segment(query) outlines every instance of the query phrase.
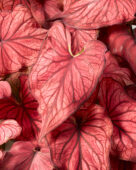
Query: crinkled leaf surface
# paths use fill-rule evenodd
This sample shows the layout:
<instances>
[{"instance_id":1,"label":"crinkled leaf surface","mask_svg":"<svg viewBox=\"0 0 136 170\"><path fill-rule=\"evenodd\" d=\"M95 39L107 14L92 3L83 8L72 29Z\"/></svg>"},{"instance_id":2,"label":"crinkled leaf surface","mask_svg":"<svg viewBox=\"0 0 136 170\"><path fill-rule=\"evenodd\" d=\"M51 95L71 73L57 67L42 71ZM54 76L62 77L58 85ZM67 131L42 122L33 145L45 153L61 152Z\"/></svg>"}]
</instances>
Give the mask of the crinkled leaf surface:
<instances>
[{"instance_id":1,"label":"crinkled leaf surface","mask_svg":"<svg viewBox=\"0 0 136 170\"><path fill-rule=\"evenodd\" d=\"M136 101L131 98L125 93L124 89L118 82L114 80L109 78L105 78L101 83L101 101L102 105L106 108L107 112L111 119L114 127L113 131L112 142L112 154L113 154L119 157L124 160L136 161L136 129Z\"/></svg>"},{"instance_id":2,"label":"crinkled leaf surface","mask_svg":"<svg viewBox=\"0 0 136 170\"><path fill-rule=\"evenodd\" d=\"M1 99L0 102L0 119L15 119L19 124L22 128L22 132L20 136L17 138L20 139L27 140L36 137L37 134L39 130L40 124L40 117L37 111L38 104L37 102L32 95L28 87L28 85L27 76L24 75L20 77L20 81L21 85L20 89L18 89L20 94L19 95L18 97L11 96L10 98ZM16 93L18 93L17 91Z\"/></svg>"},{"instance_id":3,"label":"crinkled leaf surface","mask_svg":"<svg viewBox=\"0 0 136 170\"><path fill-rule=\"evenodd\" d=\"M15 120L9 120L11 119L0 122L0 145L2 145L2 144L7 142L8 140L13 139L20 135L21 131L21 127L19 125Z\"/></svg>"},{"instance_id":4,"label":"crinkled leaf surface","mask_svg":"<svg viewBox=\"0 0 136 170\"><path fill-rule=\"evenodd\" d=\"M15 8L13 12L11 12L4 17L3 16L2 12L0 12L0 63L0 75L1 75L18 71L22 66L29 66L33 64L36 60L38 53L39 49L40 51L41 44L46 34L46 29L36 28L35 23L28 9L23 6L20 5Z\"/></svg>"},{"instance_id":5,"label":"crinkled leaf surface","mask_svg":"<svg viewBox=\"0 0 136 170\"><path fill-rule=\"evenodd\" d=\"M88 98L93 91L103 70L104 66L104 56L106 48L101 42L97 41L91 41L87 44L82 52L73 56L70 54L69 49L71 45L71 37L69 31L63 27L61 23L56 22L48 34L48 40L47 44L50 43L51 47L43 51L33 69L30 76L30 84L32 91L39 103L39 112L44 116L42 136L52 130L60 124L65 120L66 120L68 116L74 112L84 100Z\"/></svg>"},{"instance_id":6,"label":"crinkled leaf surface","mask_svg":"<svg viewBox=\"0 0 136 170\"><path fill-rule=\"evenodd\" d=\"M71 3L66 11L65 10L63 15L62 15L64 23L75 28L84 29L88 29L92 28L94 29L105 26L122 23L123 22L129 21L133 19L136 9L136 1L134 0L89 0L83 1L85 0L81 0Z\"/></svg>"},{"instance_id":7,"label":"crinkled leaf surface","mask_svg":"<svg viewBox=\"0 0 136 170\"><path fill-rule=\"evenodd\" d=\"M51 163L50 155L50 151L47 145L46 144L42 145L37 144L37 142L30 141L28 142L18 141L20 142L15 142L12 146L12 147L9 152L7 152L0 166L1 169L2 167L2 170L52 170L53 168L52 164Z\"/></svg>"},{"instance_id":8,"label":"crinkled leaf surface","mask_svg":"<svg viewBox=\"0 0 136 170\"><path fill-rule=\"evenodd\" d=\"M11 95L11 88L8 82L6 81L0 81L0 99L7 97L10 97Z\"/></svg>"},{"instance_id":9,"label":"crinkled leaf surface","mask_svg":"<svg viewBox=\"0 0 136 170\"><path fill-rule=\"evenodd\" d=\"M61 168L65 170L86 170L84 169L93 170L99 169L103 170L107 170L109 167L109 159L110 143L110 139L112 131L112 125L109 118L104 114L104 110L102 107L98 106L94 106L90 106L85 108L85 107L77 111L76 115L75 115L71 117L60 126L48 135L49 141L51 141L51 151L53 159L56 165Z\"/></svg>"},{"instance_id":10,"label":"crinkled leaf surface","mask_svg":"<svg viewBox=\"0 0 136 170\"><path fill-rule=\"evenodd\" d=\"M109 52L107 52L105 56L106 60L106 65L104 71L104 72L101 78L106 77L110 77L116 80L117 81L119 81L122 85L126 85L133 84L132 80L131 73L128 68L124 68L120 67L116 59L114 58L117 57L113 55Z\"/></svg>"},{"instance_id":11,"label":"crinkled leaf surface","mask_svg":"<svg viewBox=\"0 0 136 170\"><path fill-rule=\"evenodd\" d=\"M0 5L0 9L5 10L13 10L16 6L17 5L22 4L28 7L30 6L29 1L30 0L1 0Z\"/></svg>"}]
</instances>

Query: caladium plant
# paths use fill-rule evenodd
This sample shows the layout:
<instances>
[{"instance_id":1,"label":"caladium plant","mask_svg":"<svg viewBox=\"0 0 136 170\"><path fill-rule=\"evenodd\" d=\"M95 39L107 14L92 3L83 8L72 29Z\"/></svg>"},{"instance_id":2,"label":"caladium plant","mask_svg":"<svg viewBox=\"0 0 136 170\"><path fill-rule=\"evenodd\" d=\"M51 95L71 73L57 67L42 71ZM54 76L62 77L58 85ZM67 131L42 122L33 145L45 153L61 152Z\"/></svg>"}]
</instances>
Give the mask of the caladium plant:
<instances>
[{"instance_id":1,"label":"caladium plant","mask_svg":"<svg viewBox=\"0 0 136 170\"><path fill-rule=\"evenodd\" d=\"M0 3L0 169L3 170L106 170L136 170L136 80L136 0L48 0L1 0Z\"/></svg>"}]
</instances>

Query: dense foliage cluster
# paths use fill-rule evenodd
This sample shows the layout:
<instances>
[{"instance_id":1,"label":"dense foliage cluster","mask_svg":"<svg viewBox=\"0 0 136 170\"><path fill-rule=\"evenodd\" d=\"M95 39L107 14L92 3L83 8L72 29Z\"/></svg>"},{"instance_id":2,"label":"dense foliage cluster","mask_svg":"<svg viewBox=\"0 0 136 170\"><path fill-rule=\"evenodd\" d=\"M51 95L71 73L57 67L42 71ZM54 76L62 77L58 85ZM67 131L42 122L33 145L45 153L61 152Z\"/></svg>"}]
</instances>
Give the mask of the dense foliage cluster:
<instances>
[{"instance_id":1,"label":"dense foliage cluster","mask_svg":"<svg viewBox=\"0 0 136 170\"><path fill-rule=\"evenodd\" d=\"M0 169L3 170L136 170L136 17L136 0L1 0L0 3Z\"/></svg>"}]
</instances>

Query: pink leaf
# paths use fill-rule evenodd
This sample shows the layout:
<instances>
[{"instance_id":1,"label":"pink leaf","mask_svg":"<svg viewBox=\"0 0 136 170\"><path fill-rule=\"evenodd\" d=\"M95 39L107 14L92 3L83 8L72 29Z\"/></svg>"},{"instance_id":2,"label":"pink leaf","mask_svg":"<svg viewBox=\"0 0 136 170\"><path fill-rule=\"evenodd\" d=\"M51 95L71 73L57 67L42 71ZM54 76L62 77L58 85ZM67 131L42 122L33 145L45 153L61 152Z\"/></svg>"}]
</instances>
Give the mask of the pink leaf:
<instances>
[{"instance_id":1,"label":"pink leaf","mask_svg":"<svg viewBox=\"0 0 136 170\"><path fill-rule=\"evenodd\" d=\"M20 135L21 131L21 128L18 123L14 120L6 120L1 122L0 123L0 145L2 145L2 144L7 142L8 140L13 139Z\"/></svg>"},{"instance_id":2,"label":"pink leaf","mask_svg":"<svg viewBox=\"0 0 136 170\"><path fill-rule=\"evenodd\" d=\"M113 55L109 52L107 52L105 56L106 60L106 64L103 75L102 75L101 79L105 77L110 77L116 80L117 81L119 81L122 85L126 86L124 85L128 85L133 84L132 80L131 73L129 70L130 69L120 67L116 59L114 58L117 57Z\"/></svg>"},{"instance_id":3,"label":"pink leaf","mask_svg":"<svg viewBox=\"0 0 136 170\"><path fill-rule=\"evenodd\" d=\"M113 154L124 160L136 161L136 135L135 131L136 127L136 102L125 93L124 89L118 82L114 80L109 78L106 78L102 80L101 85L101 95L100 99L102 104L105 108L112 121L114 127L113 131L112 142L112 154Z\"/></svg>"},{"instance_id":4,"label":"pink leaf","mask_svg":"<svg viewBox=\"0 0 136 170\"><path fill-rule=\"evenodd\" d=\"M50 30L47 44L51 44L51 47L43 51L39 58L30 75L30 84L32 91L39 103L39 111L44 117L42 133L43 136L47 133L52 130L60 124L70 116L79 106L84 100L88 98L95 88L97 84L99 78L103 70L104 66L104 56L106 49L102 43L98 41L91 41L87 44L85 46L83 50L77 54L73 55L70 51L71 45L71 37L69 31L64 29L64 27L61 23L57 22Z\"/></svg>"},{"instance_id":5,"label":"pink leaf","mask_svg":"<svg viewBox=\"0 0 136 170\"><path fill-rule=\"evenodd\" d=\"M92 40L96 40L98 35L98 31L96 30L78 30L75 29L71 30L72 37L72 41L73 51L74 51L78 52L82 50L82 49L86 43Z\"/></svg>"},{"instance_id":6,"label":"pink leaf","mask_svg":"<svg viewBox=\"0 0 136 170\"><path fill-rule=\"evenodd\" d=\"M0 81L0 99L8 97L12 96L11 95L11 88L8 82L6 81Z\"/></svg>"},{"instance_id":7,"label":"pink leaf","mask_svg":"<svg viewBox=\"0 0 136 170\"><path fill-rule=\"evenodd\" d=\"M0 149L0 163L1 165L1 161L2 161L4 157L6 152L5 152Z\"/></svg>"},{"instance_id":8,"label":"pink leaf","mask_svg":"<svg viewBox=\"0 0 136 170\"><path fill-rule=\"evenodd\" d=\"M22 66L30 66L35 63L41 44L46 34L46 30L34 27L35 23L35 22L32 18L31 14L28 9L20 5L15 8L13 12L11 12L4 17L2 17L2 12L0 12L0 28L1 32L0 37L1 38L0 45L0 75L6 74L18 71Z\"/></svg>"},{"instance_id":9,"label":"pink leaf","mask_svg":"<svg viewBox=\"0 0 136 170\"><path fill-rule=\"evenodd\" d=\"M71 26L75 28L82 29L95 29L101 27L110 25L117 24L129 21L133 19L134 19L134 15L136 11L136 1L134 0L94 0L88 0L84 1L82 0L78 0L71 4L67 10L65 11L64 12L62 16L65 24Z\"/></svg>"},{"instance_id":10,"label":"pink leaf","mask_svg":"<svg viewBox=\"0 0 136 170\"><path fill-rule=\"evenodd\" d=\"M38 104L37 102L32 95L28 87L27 75L26 77L25 75L20 77L20 81L21 85L19 89L19 95L17 95L18 93L17 91L15 92L16 96L13 96L13 94L10 98L2 99L0 101L0 119L15 119L19 124L22 128L22 132L18 139L28 140L29 139L35 138L38 133L40 127L41 121L41 119L37 111Z\"/></svg>"},{"instance_id":11,"label":"pink leaf","mask_svg":"<svg viewBox=\"0 0 136 170\"><path fill-rule=\"evenodd\" d=\"M12 147L9 152L6 153L5 157L0 166L1 169L2 167L2 170L39 170L52 170L53 168L50 157L50 151L47 145L45 144L40 145L36 142L31 141L27 142L19 141L20 142L15 142L12 146Z\"/></svg>"},{"instance_id":12,"label":"pink leaf","mask_svg":"<svg viewBox=\"0 0 136 170\"><path fill-rule=\"evenodd\" d=\"M108 44L110 47L111 52L114 54L120 55L122 57L129 63L135 74L136 74L136 59L135 61L136 54L135 56L136 52L136 44L134 39L130 33L129 33L128 29L129 28L123 25L122 26L118 25L120 26L115 26L110 28L108 31Z\"/></svg>"},{"instance_id":13,"label":"pink leaf","mask_svg":"<svg viewBox=\"0 0 136 170\"><path fill-rule=\"evenodd\" d=\"M28 7L31 5L29 4L28 0L1 0L0 5L0 9L7 10L13 10L17 5L22 4Z\"/></svg>"},{"instance_id":14,"label":"pink leaf","mask_svg":"<svg viewBox=\"0 0 136 170\"><path fill-rule=\"evenodd\" d=\"M42 4L37 0L30 0L31 7L31 11L33 16L38 23L39 25L44 26L46 22L45 14L43 4Z\"/></svg>"},{"instance_id":15,"label":"pink leaf","mask_svg":"<svg viewBox=\"0 0 136 170\"><path fill-rule=\"evenodd\" d=\"M64 11L67 11L70 7L71 4L77 1L75 0L63 0Z\"/></svg>"},{"instance_id":16,"label":"pink leaf","mask_svg":"<svg viewBox=\"0 0 136 170\"><path fill-rule=\"evenodd\" d=\"M52 18L57 15L61 15L61 11L60 8L62 7L61 2L61 0L49 0L45 0L44 5L44 9L46 14L49 19ZM60 1L60 3L58 2Z\"/></svg>"},{"instance_id":17,"label":"pink leaf","mask_svg":"<svg viewBox=\"0 0 136 170\"><path fill-rule=\"evenodd\" d=\"M74 170L89 169L94 170L98 169L105 170L109 169L109 159L110 143L110 139L112 131L112 125L108 117L104 115L104 111L102 107L95 105L97 106L89 106L86 108L78 110L78 111L75 115L71 117L60 126L49 134L48 137L49 142L51 142L51 151L54 162L56 166L61 168L65 170L65 169Z\"/></svg>"}]
</instances>

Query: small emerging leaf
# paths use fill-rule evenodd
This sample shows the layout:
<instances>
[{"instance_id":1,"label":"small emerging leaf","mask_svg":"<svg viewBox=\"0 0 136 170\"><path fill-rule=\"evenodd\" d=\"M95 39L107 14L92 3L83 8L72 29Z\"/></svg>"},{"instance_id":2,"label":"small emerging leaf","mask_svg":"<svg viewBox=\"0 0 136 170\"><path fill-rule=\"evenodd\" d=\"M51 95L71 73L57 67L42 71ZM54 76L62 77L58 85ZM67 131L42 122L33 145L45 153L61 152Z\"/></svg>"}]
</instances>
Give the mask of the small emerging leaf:
<instances>
[{"instance_id":1,"label":"small emerging leaf","mask_svg":"<svg viewBox=\"0 0 136 170\"><path fill-rule=\"evenodd\" d=\"M21 128L18 123L14 120L9 120L11 119L0 122L0 145L1 145L7 142L8 140L13 139L20 135L22 129Z\"/></svg>"}]
</instances>

